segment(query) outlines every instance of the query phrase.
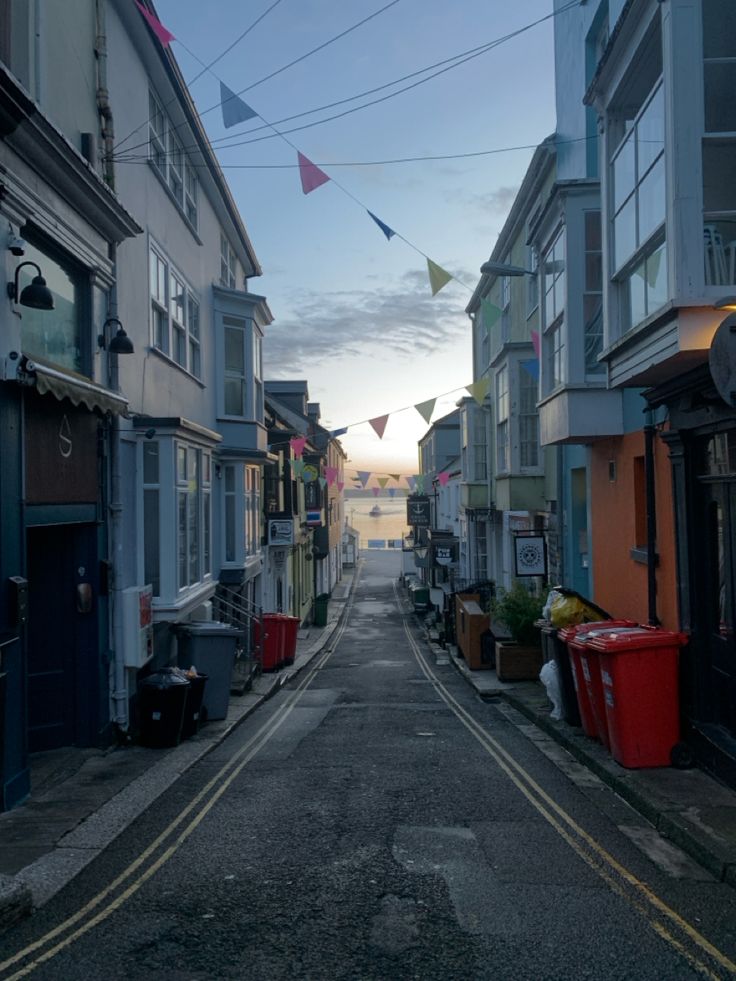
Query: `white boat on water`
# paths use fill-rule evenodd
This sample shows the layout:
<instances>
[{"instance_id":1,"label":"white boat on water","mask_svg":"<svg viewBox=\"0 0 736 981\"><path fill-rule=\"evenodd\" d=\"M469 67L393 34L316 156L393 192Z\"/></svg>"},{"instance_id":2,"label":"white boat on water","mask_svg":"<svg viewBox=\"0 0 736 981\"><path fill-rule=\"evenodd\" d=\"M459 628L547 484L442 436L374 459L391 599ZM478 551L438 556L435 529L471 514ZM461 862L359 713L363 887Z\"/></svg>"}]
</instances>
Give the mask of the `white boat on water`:
<instances>
[{"instance_id":1,"label":"white boat on water","mask_svg":"<svg viewBox=\"0 0 736 981\"><path fill-rule=\"evenodd\" d=\"M380 516L382 513L380 506L376 503L369 512L370 516Z\"/></svg>"}]
</instances>

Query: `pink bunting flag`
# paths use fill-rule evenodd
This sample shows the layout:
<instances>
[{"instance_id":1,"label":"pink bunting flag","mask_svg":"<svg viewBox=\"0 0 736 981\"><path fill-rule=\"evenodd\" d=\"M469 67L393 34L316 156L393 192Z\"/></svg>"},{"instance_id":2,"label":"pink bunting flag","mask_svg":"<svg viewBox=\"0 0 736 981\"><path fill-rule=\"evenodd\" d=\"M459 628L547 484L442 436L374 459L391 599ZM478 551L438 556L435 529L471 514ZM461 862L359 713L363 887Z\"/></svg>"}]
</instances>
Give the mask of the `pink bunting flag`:
<instances>
[{"instance_id":1,"label":"pink bunting flag","mask_svg":"<svg viewBox=\"0 0 736 981\"><path fill-rule=\"evenodd\" d=\"M140 3L136 0L136 5L141 13L160 42L164 46L168 45L171 41L175 39L174 35L165 28L155 16Z\"/></svg>"},{"instance_id":2,"label":"pink bunting flag","mask_svg":"<svg viewBox=\"0 0 736 981\"><path fill-rule=\"evenodd\" d=\"M531 333L531 339L536 357L539 359L541 351L540 336L538 332L533 330Z\"/></svg>"},{"instance_id":3,"label":"pink bunting flag","mask_svg":"<svg viewBox=\"0 0 736 981\"><path fill-rule=\"evenodd\" d=\"M372 490L374 497L376 497L379 495L381 488L379 487L373 487Z\"/></svg>"},{"instance_id":4,"label":"pink bunting flag","mask_svg":"<svg viewBox=\"0 0 736 981\"><path fill-rule=\"evenodd\" d=\"M345 485L346 484L342 481L338 481L337 484L338 492L341 493L343 492Z\"/></svg>"},{"instance_id":5,"label":"pink bunting flag","mask_svg":"<svg viewBox=\"0 0 736 981\"><path fill-rule=\"evenodd\" d=\"M307 440L303 437L294 437L290 439L290 446L294 453L295 457L299 458L302 456Z\"/></svg>"},{"instance_id":6,"label":"pink bunting flag","mask_svg":"<svg viewBox=\"0 0 736 981\"><path fill-rule=\"evenodd\" d=\"M335 467L325 467L325 477L326 477L328 486L332 486L335 482L337 478L338 473L338 469Z\"/></svg>"},{"instance_id":7,"label":"pink bunting flag","mask_svg":"<svg viewBox=\"0 0 736 981\"><path fill-rule=\"evenodd\" d=\"M370 424L377 434L379 438L383 438L389 415L386 415L369 420Z\"/></svg>"},{"instance_id":8,"label":"pink bunting flag","mask_svg":"<svg viewBox=\"0 0 736 981\"><path fill-rule=\"evenodd\" d=\"M448 485L450 475L446 472L440 472L438 476L438 480L441 487L444 487Z\"/></svg>"},{"instance_id":9,"label":"pink bunting flag","mask_svg":"<svg viewBox=\"0 0 736 981\"><path fill-rule=\"evenodd\" d=\"M301 152L297 151L302 189L305 195L309 193L330 180L329 176L313 163L305 156Z\"/></svg>"}]
</instances>

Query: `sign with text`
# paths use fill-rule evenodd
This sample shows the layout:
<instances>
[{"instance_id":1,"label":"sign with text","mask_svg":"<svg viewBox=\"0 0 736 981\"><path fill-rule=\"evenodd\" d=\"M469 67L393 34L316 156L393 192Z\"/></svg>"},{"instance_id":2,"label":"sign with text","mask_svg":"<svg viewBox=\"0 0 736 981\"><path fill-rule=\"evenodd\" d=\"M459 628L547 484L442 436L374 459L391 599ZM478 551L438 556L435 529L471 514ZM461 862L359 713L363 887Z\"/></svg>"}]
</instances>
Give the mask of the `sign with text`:
<instances>
[{"instance_id":1,"label":"sign with text","mask_svg":"<svg viewBox=\"0 0 736 981\"><path fill-rule=\"evenodd\" d=\"M294 526L293 519L269 519L268 527L269 529L269 544L272 546L285 546L292 545L294 541Z\"/></svg>"},{"instance_id":2,"label":"sign with text","mask_svg":"<svg viewBox=\"0 0 736 981\"><path fill-rule=\"evenodd\" d=\"M430 500L428 496L420 495L413 495L407 498L407 525L414 527L430 527L431 521Z\"/></svg>"}]
</instances>

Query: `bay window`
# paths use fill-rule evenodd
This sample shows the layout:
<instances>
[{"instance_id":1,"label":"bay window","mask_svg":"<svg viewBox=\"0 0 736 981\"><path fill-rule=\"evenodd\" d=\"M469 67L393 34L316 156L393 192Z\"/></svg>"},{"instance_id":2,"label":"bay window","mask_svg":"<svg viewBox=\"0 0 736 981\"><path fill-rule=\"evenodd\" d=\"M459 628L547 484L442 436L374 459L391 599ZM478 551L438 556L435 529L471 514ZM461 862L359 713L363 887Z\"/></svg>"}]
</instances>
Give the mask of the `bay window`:
<instances>
[{"instance_id":1,"label":"bay window","mask_svg":"<svg viewBox=\"0 0 736 981\"><path fill-rule=\"evenodd\" d=\"M507 366L503 366L496 374L495 380L496 388L496 464L498 473L507 473L510 468L509 413L509 382Z\"/></svg>"},{"instance_id":2,"label":"bay window","mask_svg":"<svg viewBox=\"0 0 736 981\"><path fill-rule=\"evenodd\" d=\"M519 409L518 413L520 465L521 469L530 468L536 468L539 464L539 426L538 411L536 406L538 391L538 373L536 361L531 360L519 362Z\"/></svg>"},{"instance_id":3,"label":"bay window","mask_svg":"<svg viewBox=\"0 0 736 981\"><path fill-rule=\"evenodd\" d=\"M566 269L565 256L565 229L561 228L543 255L543 275L544 279L542 303L543 307L542 314L543 334L542 341L544 362L543 367L543 388L546 395L564 382L565 320Z\"/></svg>"}]
</instances>

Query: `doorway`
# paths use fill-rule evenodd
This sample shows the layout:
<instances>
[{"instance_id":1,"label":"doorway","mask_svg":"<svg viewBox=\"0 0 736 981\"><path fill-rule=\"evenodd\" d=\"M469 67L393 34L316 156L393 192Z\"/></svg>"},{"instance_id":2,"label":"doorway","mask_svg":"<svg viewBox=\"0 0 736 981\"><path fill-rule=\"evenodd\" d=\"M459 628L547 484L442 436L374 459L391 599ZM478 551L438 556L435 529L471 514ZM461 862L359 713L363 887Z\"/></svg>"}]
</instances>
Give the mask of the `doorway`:
<instances>
[{"instance_id":1,"label":"doorway","mask_svg":"<svg viewBox=\"0 0 736 981\"><path fill-rule=\"evenodd\" d=\"M99 713L98 603L96 545L96 527L88 525L31 526L27 531L27 575L29 586L29 616L27 629L28 729L29 753L75 745L90 745L94 743Z\"/></svg>"}]
</instances>

